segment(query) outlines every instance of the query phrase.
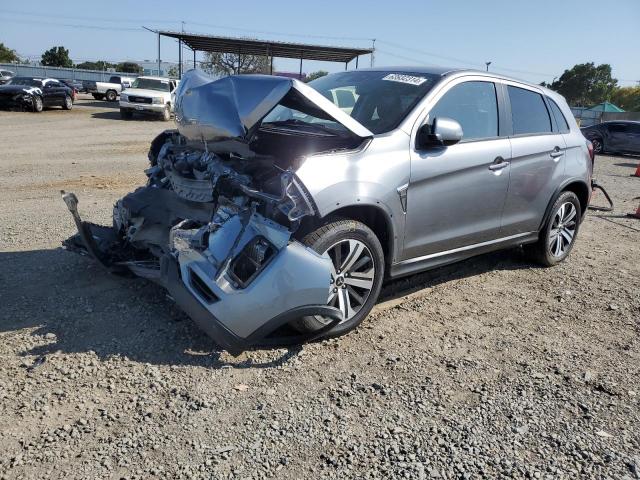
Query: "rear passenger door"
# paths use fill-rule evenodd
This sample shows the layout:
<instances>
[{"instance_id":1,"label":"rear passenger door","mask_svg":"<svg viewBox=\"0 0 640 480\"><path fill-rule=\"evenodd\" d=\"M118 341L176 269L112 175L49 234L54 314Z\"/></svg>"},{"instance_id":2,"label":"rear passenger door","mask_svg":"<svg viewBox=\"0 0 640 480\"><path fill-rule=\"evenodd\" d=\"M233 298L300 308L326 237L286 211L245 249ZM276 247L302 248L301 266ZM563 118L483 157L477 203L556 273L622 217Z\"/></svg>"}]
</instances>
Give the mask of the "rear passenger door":
<instances>
[{"instance_id":1,"label":"rear passenger door","mask_svg":"<svg viewBox=\"0 0 640 480\"><path fill-rule=\"evenodd\" d=\"M511 152L510 183L502 219L502 235L507 236L537 231L549 203L564 175L564 163L566 147L565 141L552 116L549 103L539 90L525 85L506 83L503 88L510 118L509 122L511 130L510 140Z\"/></svg>"}]
</instances>

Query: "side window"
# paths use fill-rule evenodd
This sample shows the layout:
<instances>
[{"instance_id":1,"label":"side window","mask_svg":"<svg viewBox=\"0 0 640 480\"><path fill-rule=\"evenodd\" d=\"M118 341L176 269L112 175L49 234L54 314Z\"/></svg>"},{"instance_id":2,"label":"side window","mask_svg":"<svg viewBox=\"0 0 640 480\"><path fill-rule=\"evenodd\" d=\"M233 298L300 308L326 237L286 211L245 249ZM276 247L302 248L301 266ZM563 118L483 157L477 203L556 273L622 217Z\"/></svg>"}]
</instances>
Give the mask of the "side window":
<instances>
[{"instance_id":1,"label":"side window","mask_svg":"<svg viewBox=\"0 0 640 480\"><path fill-rule=\"evenodd\" d=\"M456 85L447 92L429 112L429 122L438 117L446 117L457 121L461 125L463 132L463 140L473 140L496 137L498 136L498 109L495 86L493 82L471 81Z\"/></svg>"},{"instance_id":2,"label":"side window","mask_svg":"<svg viewBox=\"0 0 640 480\"><path fill-rule=\"evenodd\" d=\"M608 128L610 132L617 133L623 133L627 131L626 125L624 124L610 124Z\"/></svg>"},{"instance_id":3,"label":"side window","mask_svg":"<svg viewBox=\"0 0 640 480\"><path fill-rule=\"evenodd\" d=\"M551 122L547 108L541 95L533 91L511 86L507 86L511 107L513 135L524 134L546 133L552 131Z\"/></svg>"},{"instance_id":4,"label":"side window","mask_svg":"<svg viewBox=\"0 0 640 480\"><path fill-rule=\"evenodd\" d=\"M561 133L568 133L570 130L569 126L564 115L555 101L547 97L560 132Z\"/></svg>"}]
</instances>

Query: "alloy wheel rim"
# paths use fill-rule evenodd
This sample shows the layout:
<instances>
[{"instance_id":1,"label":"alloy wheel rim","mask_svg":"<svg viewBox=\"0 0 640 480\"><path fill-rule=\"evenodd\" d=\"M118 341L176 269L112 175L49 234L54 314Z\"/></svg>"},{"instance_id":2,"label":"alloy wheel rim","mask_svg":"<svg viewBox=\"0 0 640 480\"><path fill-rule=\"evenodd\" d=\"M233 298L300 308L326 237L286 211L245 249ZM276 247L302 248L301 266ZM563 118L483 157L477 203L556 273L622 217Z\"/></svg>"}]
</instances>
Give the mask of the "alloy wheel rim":
<instances>
[{"instance_id":1,"label":"alloy wheel rim","mask_svg":"<svg viewBox=\"0 0 640 480\"><path fill-rule=\"evenodd\" d=\"M347 239L336 242L323 253L331 258L331 277L327 305L339 308L342 312L344 317L341 323L351 319L357 314L366 302L373 288L375 275L375 267L372 254L368 247L361 241L353 239Z\"/></svg>"},{"instance_id":2,"label":"alloy wheel rim","mask_svg":"<svg viewBox=\"0 0 640 480\"><path fill-rule=\"evenodd\" d=\"M68 109L72 104L72 102L70 97L66 97L65 99L65 103Z\"/></svg>"},{"instance_id":3,"label":"alloy wheel rim","mask_svg":"<svg viewBox=\"0 0 640 480\"><path fill-rule=\"evenodd\" d=\"M577 225L577 211L575 205L570 202L564 202L555 213L548 237L548 247L551 254L556 258L561 257L568 251L574 241Z\"/></svg>"},{"instance_id":4,"label":"alloy wheel rim","mask_svg":"<svg viewBox=\"0 0 640 480\"><path fill-rule=\"evenodd\" d=\"M602 145L600 141L596 139L593 139L592 141L593 149L594 147L594 152L599 153L600 153L602 149Z\"/></svg>"}]
</instances>

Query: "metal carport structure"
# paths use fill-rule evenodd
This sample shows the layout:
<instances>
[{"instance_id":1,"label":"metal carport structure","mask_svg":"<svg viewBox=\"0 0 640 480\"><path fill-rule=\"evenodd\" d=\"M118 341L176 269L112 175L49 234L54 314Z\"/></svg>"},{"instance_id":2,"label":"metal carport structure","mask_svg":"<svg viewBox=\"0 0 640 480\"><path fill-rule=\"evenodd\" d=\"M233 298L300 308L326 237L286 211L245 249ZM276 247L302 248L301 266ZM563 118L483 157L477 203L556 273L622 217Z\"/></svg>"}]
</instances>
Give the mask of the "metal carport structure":
<instances>
[{"instance_id":1,"label":"metal carport structure","mask_svg":"<svg viewBox=\"0 0 640 480\"><path fill-rule=\"evenodd\" d=\"M240 55L263 55L271 59L270 66L270 73L273 73L273 57L300 59L300 74L302 74L302 60L311 60L337 62L345 62L345 69L350 61L356 59L356 68L358 68L358 58L362 55L373 55L375 48L357 48L329 46L240 38L207 35L182 32L157 30L158 40L158 62L160 71L160 40L161 36L177 39L179 44L179 78L182 74L182 43L186 45L193 51L194 69L196 65L196 55L197 51L215 53L230 53Z\"/></svg>"}]
</instances>

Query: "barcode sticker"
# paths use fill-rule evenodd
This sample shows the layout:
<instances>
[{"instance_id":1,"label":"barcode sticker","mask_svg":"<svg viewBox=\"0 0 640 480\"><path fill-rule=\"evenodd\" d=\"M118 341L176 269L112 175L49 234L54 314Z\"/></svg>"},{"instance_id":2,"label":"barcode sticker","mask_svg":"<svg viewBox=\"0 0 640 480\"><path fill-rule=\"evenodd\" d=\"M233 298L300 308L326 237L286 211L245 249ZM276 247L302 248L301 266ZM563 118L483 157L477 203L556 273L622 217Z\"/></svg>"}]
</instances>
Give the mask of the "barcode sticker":
<instances>
[{"instance_id":1,"label":"barcode sticker","mask_svg":"<svg viewBox=\"0 0 640 480\"><path fill-rule=\"evenodd\" d=\"M427 81L427 78L403 74L391 73L393 74L389 74L382 78L382 80L392 81L409 84L415 85L417 86L422 84Z\"/></svg>"}]
</instances>

